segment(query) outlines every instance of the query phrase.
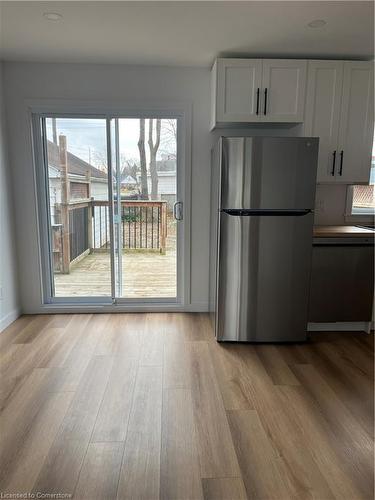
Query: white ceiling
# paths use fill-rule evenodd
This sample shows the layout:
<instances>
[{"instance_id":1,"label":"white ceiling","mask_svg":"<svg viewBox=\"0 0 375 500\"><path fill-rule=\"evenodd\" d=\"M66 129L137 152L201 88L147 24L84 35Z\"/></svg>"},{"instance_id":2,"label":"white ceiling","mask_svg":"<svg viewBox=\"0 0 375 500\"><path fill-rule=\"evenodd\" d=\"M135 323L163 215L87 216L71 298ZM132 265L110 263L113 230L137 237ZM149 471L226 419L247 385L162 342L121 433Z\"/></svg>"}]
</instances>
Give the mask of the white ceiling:
<instances>
[{"instance_id":1,"label":"white ceiling","mask_svg":"<svg viewBox=\"0 0 375 500\"><path fill-rule=\"evenodd\" d=\"M60 62L79 62L209 66L217 55L234 56L271 56L341 58L372 58L374 53L374 2L350 1L288 1L236 2L231 1L213 2L106 2L68 2L11 2L1 2L0 58L8 60ZM43 12L58 12L64 16L61 22L47 21L43 16ZM312 29L307 27L307 23L316 19L324 19L327 23L324 28Z\"/></svg>"}]
</instances>

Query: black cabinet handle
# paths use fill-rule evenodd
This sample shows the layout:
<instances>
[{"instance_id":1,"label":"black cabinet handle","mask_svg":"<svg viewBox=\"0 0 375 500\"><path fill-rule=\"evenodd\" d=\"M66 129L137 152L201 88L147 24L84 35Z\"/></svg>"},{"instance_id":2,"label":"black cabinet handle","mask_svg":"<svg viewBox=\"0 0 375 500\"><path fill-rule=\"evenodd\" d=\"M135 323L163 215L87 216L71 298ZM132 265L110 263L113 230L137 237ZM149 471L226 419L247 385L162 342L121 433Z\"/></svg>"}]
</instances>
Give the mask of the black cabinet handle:
<instances>
[{"instance_id":1,"label":"black cabinet handle","mask_svg":"<svg viewBox=\"0 0 375 500\"><path fill-rule=\"evenodd\" d=\"M333 176L335 175L335 171L336 155L336 149L333 153L333 159L332 168L331 175Z\"/></svg>"},{"instance_id":2,"label":"black cabinet handle","mask_svg":"<svg viewBox=\"0 0 375 500\"><path fill-rule=\"evenodd\" d=\"M260 90L258 87L257 91L257 95L256 93L257 97L256 110L256 115L260 114L259 113L259 102L260 94Z\"/></svg>"},{"instance_id":3,"label":"black cabinet handle","mask_svg":"<svg viewBox=\"0 0 375 500\"><path fill-rule=\"evenodd\" d=\"M343 149L340 153L340 164L339 175L342 176L343 166L343 157L344 153Z\"/></svg>"},{"instance_id":4,"label":"black cabinet handle","mask_svg":"<svg viewBox=\"0 0 375 500\"><path fill-rule=\"evenodd\" d=\"M267 96L268 90L269 89L265 88L264 95L265 95L264 108L264 115L266 115L267 111Z\"/></svg>"}]
</instances>

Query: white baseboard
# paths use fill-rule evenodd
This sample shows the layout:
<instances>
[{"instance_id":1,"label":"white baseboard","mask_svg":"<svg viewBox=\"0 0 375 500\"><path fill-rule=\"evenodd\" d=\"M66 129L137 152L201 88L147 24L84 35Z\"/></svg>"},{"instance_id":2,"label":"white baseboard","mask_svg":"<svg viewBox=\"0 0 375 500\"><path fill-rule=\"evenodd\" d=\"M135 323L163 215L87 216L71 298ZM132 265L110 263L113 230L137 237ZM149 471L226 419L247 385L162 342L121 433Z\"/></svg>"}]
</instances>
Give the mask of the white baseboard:
<instances>
[{"instance_id":1,"label":"white baseboard","mask_svg":"<svg viewBox=\"0 0 375 500\"><path fill-rule=\"evenodd\" d=\"M111 305L113 304L104 305L96 304L76 304L72 305L62 304L45 304L36 309L27 309L23 311L27 314L43 314L66 313L70 314L89 313L113 313L136 312L208 312L208 302L197 302L185 305L175 304L152 303L139 305L123 304Z\"/></svg>"},{"instance_id":2,"label":"white baseboard","mask_svg":"<svg viewBox=\"0 0 375 500\"><path fill-rule=\"evenodd\" d=\"M363 331L370 334L371 326L371 322L333 322L331 323L308 323L307 330L311 332L316 331Z\"/></svg>"},{"instance_id":3,"label":"white baseboard","mask_svg":"<svg viewBox=\"0 0 375 500\"><path fill-rule=\"evenodd\" d=\"M21 315L21 313L20 309L16 309L12 311L11 311L4 316L4 317L0 319L0 333L4 330Z\"/></svg>"},{"instance_id":4,"label":"white baseboard","mask_svg":"<svg viewBox=\"0 0 375 500\"><path fill-rule=\"evenodd\" d=\"M208 312L209 310L209 306L208 302L196 302L185 306L185 311L190 312Z\"/></svg>"}]
</instances>

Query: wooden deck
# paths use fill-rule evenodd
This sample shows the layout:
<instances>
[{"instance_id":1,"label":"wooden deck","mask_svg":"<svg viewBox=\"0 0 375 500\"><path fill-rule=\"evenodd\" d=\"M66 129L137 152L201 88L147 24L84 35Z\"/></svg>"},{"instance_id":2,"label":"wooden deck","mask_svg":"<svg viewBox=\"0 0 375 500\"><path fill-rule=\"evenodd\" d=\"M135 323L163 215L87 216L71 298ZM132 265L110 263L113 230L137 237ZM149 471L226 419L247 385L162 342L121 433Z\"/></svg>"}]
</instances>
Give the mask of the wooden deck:
<instances>
[{"instance_id":1,"label":"wooden deck","mask_svg":"<svg viewBox=\"0 0 375 500\"><path fill-rule=\"evenodd\" d=\"M166 251L164 255L157 251L137 250L123 250L122 267L123 297L128 298L165 298L176 297L177 279L176 244L175 225L171 222L168 227L168 235L166 243ZM55 284L55 296L60 297L97 296L111 296L111 288L110 253L109 252L95 252L83 258L80 262L76 263L69 274L55 274L54 278Z\"/></svg>"}]
</instances>

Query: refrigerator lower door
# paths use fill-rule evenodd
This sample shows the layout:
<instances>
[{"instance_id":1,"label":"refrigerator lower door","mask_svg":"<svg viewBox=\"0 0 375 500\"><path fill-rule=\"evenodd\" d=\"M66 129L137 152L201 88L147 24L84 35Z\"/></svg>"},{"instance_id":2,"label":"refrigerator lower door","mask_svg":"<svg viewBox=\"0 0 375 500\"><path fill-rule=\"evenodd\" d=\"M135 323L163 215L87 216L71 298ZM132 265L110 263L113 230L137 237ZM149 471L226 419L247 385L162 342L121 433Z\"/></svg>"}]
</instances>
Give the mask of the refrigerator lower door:
<instances>
[{"instance_id":1,"label":"refrigerator lower door","mask_svg":"<svg viewBox=\"0 0 375 500\"><path fill-rule=\"evenodd\" d=\"M312 248L312 235L313 213L300 216L263 216L232 216L222 212L219 216L219 251L217 269L216 317L215 330L217 341L274 342L301 341L306 340L307 332L308 297L309 291Z\"/></svg>"}]
</instances>

